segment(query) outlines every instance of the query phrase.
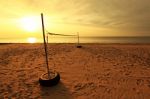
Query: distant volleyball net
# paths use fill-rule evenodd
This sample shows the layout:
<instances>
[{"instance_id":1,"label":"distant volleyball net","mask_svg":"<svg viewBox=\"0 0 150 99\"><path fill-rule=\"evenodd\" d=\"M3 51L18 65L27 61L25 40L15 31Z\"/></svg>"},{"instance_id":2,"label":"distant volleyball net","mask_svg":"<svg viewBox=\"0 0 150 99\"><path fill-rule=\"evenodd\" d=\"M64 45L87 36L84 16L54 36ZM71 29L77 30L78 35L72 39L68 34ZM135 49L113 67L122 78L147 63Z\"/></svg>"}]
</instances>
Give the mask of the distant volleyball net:
<instances>
[{"instance_id":1,"label":"distant volleyball net","mask_svg":"<svg viewBox=\"0 0 150 99\"><path fill-rule=\"evenodd\" d=\"M79 36L77 35L72 35L60 34L47 32L48 35L53 35L66 36Z\"/></svg>"},{"instance_id":2,"label":"distant volleyball net","mask_svg":"<svg viewBox=\"0 0 150 99\"><path fill-rule=\"evenodd\" d=\"M74 37L78 39L77 40L78 46L79 44L79 35L78 31L76 35L74 34L64 34L56 33L48 32L47 30L47 44L49 41L49 35L59 36L72 37L70 38ZM65 40L64 39L64 41L65 41ZM73 42L72 41L72 43L73 43Z\"/></svg>"}]
</instances>

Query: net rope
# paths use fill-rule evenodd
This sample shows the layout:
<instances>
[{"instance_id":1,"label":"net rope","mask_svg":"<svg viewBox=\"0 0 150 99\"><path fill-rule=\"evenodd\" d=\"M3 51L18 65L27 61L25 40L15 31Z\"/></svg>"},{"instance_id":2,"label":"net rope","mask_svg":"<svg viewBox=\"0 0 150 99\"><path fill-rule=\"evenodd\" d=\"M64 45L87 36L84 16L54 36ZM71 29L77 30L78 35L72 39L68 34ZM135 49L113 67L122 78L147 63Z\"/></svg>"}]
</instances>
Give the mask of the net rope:
<instances>
[{"instance_id":1,"label":"net rope","mask_svg":"<svg viewBox=\"0 0 150 99\"><path fill-rule=\"evenodd\" d=\"M52 33L47 31L47 34L51 35L55 35L64 36L79 36L77 35L70 35L64 34Z\"/></svg>"}]
</instances>

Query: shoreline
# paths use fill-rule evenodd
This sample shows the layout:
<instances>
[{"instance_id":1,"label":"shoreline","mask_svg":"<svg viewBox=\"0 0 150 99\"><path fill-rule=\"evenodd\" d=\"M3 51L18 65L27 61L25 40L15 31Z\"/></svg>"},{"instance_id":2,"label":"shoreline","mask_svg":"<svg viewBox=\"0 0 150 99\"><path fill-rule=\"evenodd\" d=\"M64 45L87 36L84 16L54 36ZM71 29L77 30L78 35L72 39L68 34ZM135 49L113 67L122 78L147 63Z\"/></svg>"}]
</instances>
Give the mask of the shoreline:
<instances>
[{"instance_id":1,"label":"shoreline","mask_svg":"<svg viewBox=\"0 0 150 99\"><path fill-rule=\"evenodd\" d=\"M103 45L104 44L105 45L109 45L109 44L113 45L113 44L126 45L130 44L131 45L137 45L135 44L139 45L143 45L144 44L149 45L150 43L80 43L82 46L82 44L85 45L90 44L90 45L94 44L98 44ZM42 43L0 43L0 45L11 44L34 44L32 45L37 44L44 44ZM79 44L77 43L47 43L50 44Z\"/></svg>"}]
</instances>

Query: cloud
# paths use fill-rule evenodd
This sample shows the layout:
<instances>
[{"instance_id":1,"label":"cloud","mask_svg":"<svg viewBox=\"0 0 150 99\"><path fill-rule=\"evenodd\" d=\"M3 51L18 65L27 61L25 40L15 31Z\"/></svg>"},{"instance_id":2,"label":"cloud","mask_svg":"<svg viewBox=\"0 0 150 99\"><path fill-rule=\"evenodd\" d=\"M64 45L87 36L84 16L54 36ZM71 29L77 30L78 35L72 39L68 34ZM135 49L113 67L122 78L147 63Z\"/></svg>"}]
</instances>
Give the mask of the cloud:
<instances>
[{"instance_id":1,"label":"cloud","mask_svg":"<svg viewBox=\"0 0 150 99\"><path fill-rule=\"evenodd\" d=\"M129 31L143 31L150 32L150 1L148 0L42 0L16 0L12 0L8 2L8 0L0 0L1 4L0 11L5 16L3 17L17 15L15 16L20 16L24 14L32 13L36 13L37 14L41 12L43 12L49 17L53 18L53 21L57 22L61 22L66 24L70 24L85 25L98 27L112 29L125 29Z\"/></svg>"}]
</instances>

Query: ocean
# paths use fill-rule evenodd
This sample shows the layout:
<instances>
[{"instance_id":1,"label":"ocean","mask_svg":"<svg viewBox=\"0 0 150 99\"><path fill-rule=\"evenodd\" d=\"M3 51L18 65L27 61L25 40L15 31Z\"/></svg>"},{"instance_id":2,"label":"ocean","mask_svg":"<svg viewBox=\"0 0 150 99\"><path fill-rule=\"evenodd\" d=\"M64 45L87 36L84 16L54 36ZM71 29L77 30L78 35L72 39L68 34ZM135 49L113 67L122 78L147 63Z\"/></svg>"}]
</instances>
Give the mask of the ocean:
<instances>
[{"instance_id":1,"label":"ocean","mask_svg":"<svg viewBox=\"0 0 150 99\"><path fill-rule=\"evenodd\" d=\"M150 43L150 37L80 37L79 42L82 43ZM76 43L78 42L78 38L76 37L59 37L51 36L53 37L49 37L48 42L51 43ZM27 39L29 38L0 38L0 43L29 43L29 41ZM43 41L43 39L41 38L36 38L35 44L36 43L42 43Z\"/></svg>"}]
</instances>

